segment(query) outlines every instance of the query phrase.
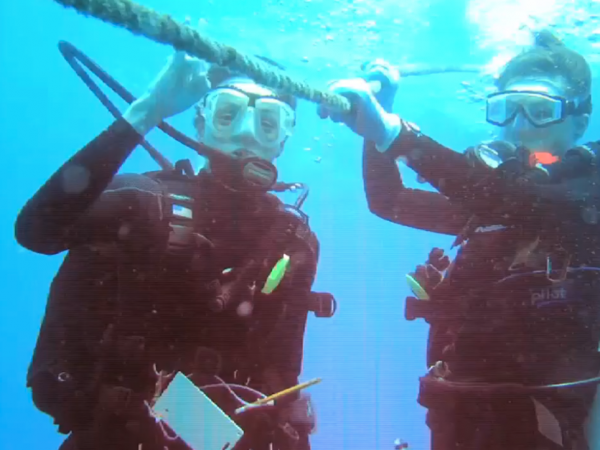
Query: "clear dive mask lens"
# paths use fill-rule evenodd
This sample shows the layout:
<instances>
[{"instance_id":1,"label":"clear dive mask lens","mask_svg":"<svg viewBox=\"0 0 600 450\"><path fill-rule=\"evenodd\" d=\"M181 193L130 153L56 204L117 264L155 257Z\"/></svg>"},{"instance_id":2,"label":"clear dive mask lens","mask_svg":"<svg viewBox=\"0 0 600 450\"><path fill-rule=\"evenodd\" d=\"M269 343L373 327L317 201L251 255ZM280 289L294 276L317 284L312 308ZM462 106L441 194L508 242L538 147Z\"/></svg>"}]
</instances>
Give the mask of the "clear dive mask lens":
<instances>
[{"instance_id":1,"label":"clear dive mask lens","mask_svg":"<svg viewBox=\"0 0 600 450\"><path fill-rule=\"evenodd\" d=\"M561 122L570 114L574 114L579 109L574 102L568 101L564 98L534 91L505 91L489 95L487 99L487 121L492 124L502 127L513 121L519 112L522 112L532 125L539 127L546 127Z\"/></svg>"},{"instance_id":2,"label":"clear dive mask lens","mask_svg":"<svg viewBox=\"0 0 600 450\"><path fill-rule=\"evenodd\" d=\"M295 112L288 104L275 97L261 96L247 93L232 87L225 87L214 90L205 98L203 112L207 126L211 127L216 138L223 139L228 139L240 134L247 129L251 130L257 142L262 145L269 146L279 145L292 134L295 121Z\"/></svg>"}]
</instances>

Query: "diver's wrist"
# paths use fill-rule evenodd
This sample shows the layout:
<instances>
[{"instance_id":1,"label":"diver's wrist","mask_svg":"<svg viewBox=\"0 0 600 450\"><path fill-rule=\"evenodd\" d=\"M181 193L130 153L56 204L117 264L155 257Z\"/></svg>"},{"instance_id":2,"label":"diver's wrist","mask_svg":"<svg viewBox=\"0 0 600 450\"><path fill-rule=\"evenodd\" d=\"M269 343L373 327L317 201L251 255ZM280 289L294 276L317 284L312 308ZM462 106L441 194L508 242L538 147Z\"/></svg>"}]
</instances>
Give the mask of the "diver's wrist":
<instances>
[{"instance_id":1,"label":"diver's wrist","mask_svg":"<svg viewBox=\"0 0 600 450\"><path fill-rule=\"evenodd\" d=\"M159 124L161 120L155 112L154 103L149 95L141 97L130 105L123 115L123 119L127 121L141 136L145 136L150 131Z\"/></svg>"},{"instance_id":2,"label":"diver's wrist","mask_svg":"<svg viewBox=\"0 0 600 450\"><path fill-rule=\"evenodd\" d=\"M379 152L383 153L387 152L387 151L400 134L402 127L401 120L399 116L391 113L386 113L383 117L383 122L384 120L386 131L385 136L380 142L376 142L376 148Z\"/></svg>"}]
</instances>

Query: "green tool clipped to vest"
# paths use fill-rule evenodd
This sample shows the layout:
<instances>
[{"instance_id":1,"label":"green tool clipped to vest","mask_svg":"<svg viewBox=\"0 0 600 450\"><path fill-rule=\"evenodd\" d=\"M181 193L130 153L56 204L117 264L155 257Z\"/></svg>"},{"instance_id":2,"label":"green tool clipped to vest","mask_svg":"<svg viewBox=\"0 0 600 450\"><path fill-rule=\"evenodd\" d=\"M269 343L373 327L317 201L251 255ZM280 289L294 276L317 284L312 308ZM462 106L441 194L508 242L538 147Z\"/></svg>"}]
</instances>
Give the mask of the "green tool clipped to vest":
<instances>
[{"instance_id":1,"label":"green tool clipped to vest","mask_svg":"<svg viewBox=\"0 0 600 450\"><path fill-rule=\"evenodd\" d=\"M288 255L284 254L282 258L277 262L272 270L269 275L260 293L267 294L271 294L279 285L283 279L287 270L289 266L290 261L290 257Z\"/></svg>"}]
</instances>

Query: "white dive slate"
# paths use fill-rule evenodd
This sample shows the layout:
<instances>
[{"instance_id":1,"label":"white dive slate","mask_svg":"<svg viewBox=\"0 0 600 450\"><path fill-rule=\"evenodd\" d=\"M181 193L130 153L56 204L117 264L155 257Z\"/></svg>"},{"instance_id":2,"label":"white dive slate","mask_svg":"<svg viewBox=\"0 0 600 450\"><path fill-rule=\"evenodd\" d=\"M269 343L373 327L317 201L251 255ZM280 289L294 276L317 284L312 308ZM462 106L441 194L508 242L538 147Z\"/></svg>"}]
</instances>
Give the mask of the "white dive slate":
<instances>
[{"instance_id":1,"label":"white dive slate","mask_svg":"<svg viewBox=\"0 0 600 450\"><path fill-rule=\"evenodd\" d=\"M160 419L167 423L170 428L194 450L231 450L243 435L243 430L229 417L208 397L199 389L182 373L178 373L173 379L165 391L155 404L153 410Z\"/></svg>"}]
</instances>

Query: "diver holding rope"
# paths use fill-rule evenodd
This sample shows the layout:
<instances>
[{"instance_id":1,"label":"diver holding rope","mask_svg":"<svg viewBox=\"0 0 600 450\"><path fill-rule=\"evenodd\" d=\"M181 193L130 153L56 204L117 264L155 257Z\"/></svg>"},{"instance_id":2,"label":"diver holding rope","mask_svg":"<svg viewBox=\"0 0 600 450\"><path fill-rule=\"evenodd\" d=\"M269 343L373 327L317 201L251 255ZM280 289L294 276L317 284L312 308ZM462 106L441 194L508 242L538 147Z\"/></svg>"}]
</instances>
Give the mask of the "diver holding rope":
<instances>
[{"instance_id":1,"label":"diver holding rope","mask_svg":"<svg viewBox=\"0 0 600 450\"><path fill-rule=\"evenodd\" d=\"M61 433L70 434L61 450L164 450L189 449L189 445L154 414L152 408L178 372L187 376L246 432L234 446L236 450L254 449L309 450L315 419L309 396L295 390L301 370L306 319L311 310L317 317L332 317L337 303L330 294L311 292L319 255L319 243L301 207L309 191L303 183L279 183L273 162L281 153L296 124L296 99L255 83L251 79L220 66L211 66L177 51L144 96L136 99L70 43L60 42L60 51L117 120L66 162L23 207L16 221L16 238L21 245L39 254L68 253L54 280L27 380L37 408L53 417ZM197 174L188 159L173 165L143 138L156 126L209 160ZM143 145L163 170L142 174L116 174L136 146ZM195 124L201 144L168 126L163 120L196 106ZM82 67L82 63L131 105L122 117ZM299 195L295 205L286 205L268 191L296 190ZM259 407L251 402L281 391L289 393Z\"/></svg>"},{"instance_id":2,"label":"diver holding rope","mask_svg":"<svg viewBox=\"0 0 600 450\"><path fill-rule=\"evenodd\" d=\"M418 127L391 113L399 77L393 67L382 60L365 67L363 78L335 81L330 90L351 100L355 111L347 115L321 106L320 115L344 123L365 139L363 170L365 190L371 211L383 219L414 228L456 236L457 255L452 263L440 248L432 251L427 262L406 278L415 296L407 298L406 319L424 318L430 325L427 359L428 373L420 379L419 403L428 409L427 422L432 434L432 450L588 450L585 422L592 409L600 368L600 263L598 217L600 202L598 162L599 142L577 145L588 126L592 108L590 67L582 56L564 46L552 33L544 30L535 34L535 44L509 61L496 81L497 91L487 97L487 121L498 128L501 139L472 147L463 153L454 152L424 135ZM396 161L401 161L439 192L405 188Z\"/></svg>"}]
</instances>

